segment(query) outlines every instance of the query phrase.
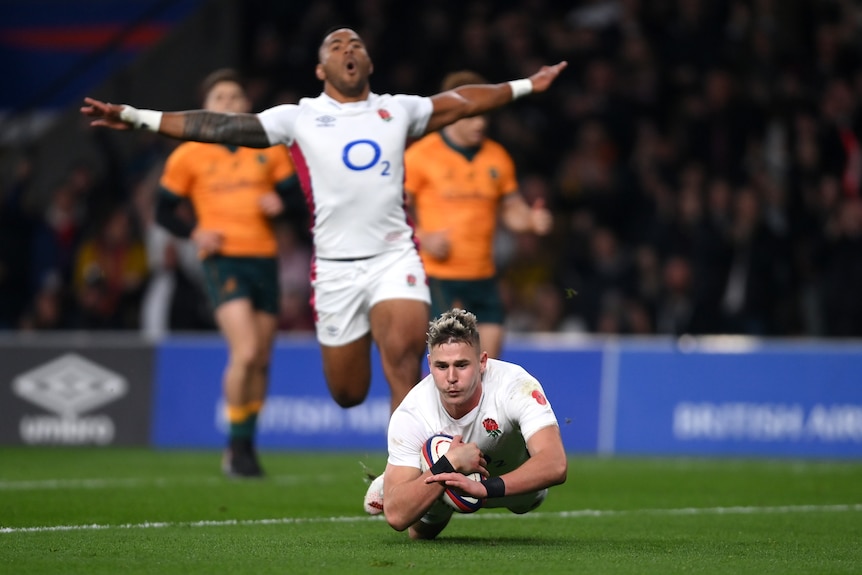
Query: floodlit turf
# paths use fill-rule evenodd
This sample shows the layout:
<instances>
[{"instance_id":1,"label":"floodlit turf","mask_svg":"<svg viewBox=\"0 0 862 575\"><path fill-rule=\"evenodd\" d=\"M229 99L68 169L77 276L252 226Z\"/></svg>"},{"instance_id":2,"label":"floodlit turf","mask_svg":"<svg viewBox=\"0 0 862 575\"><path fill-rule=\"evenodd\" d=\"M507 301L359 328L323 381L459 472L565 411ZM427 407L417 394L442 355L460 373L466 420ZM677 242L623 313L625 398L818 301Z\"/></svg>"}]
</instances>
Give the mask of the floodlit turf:
<instances>
[{"instance_id":1,"label":"floodlit turf","mask_svg":"<svg viewBox=\"0 0 862 575\"><path fill-rule=\"evenodd\" d=\"M487 510L454 519L436 542L414 542L362 511L362 464L382 470L385 455L360 453L328 454L265 452L262 457L269 477L255 481L230 481L219 474L219 453L114 449L6 448L0 448L0 574L238 574L363 573L614 574L726 573L731 575L862 573L862 462L599 458L571 457L567 484L554 488L542 508L525 516Z\"/></svg>"}]
</instances>

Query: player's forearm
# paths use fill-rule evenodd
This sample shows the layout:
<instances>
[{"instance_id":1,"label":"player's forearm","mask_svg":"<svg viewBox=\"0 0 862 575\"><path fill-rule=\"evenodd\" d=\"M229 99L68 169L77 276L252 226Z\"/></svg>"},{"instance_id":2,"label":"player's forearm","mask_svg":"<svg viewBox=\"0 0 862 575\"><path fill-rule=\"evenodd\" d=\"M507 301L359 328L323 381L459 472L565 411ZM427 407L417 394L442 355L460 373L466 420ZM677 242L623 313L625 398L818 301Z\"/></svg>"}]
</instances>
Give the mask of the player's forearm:
<instances>
[{"instance_id":1,"label":"player's forearm","mask_svg":"<svg viewBox=\"0 0 862 575\"><path fill-rule=\"evenodd\" d=\"M209 143L217 143L256 148L265 148L271 145L264 129L257 116L253 114L239 114L219 113L201 110L178 112L164 112L136 108L128 105L116 106L100 104L108 110L96 107L100 102L90 100L91 107L84 108L85 113L92 115L99 110L108 118L117 113L117 120L132 128L150 130L176 139ZM111 125L105 119L99 119L105 125Z\"/></svg>"},{"instance_id":2,"label":"player's forearm","mask_svg":"<svg viewBox=\"0 0 862 575\"><path fill-rule=\"evenodd\" d=\"M512 100L512 92L508 84L488 84L484 85L470 85L460 87L433 97L434 111L429 121L426 131L432 132L464 118L479 115L502 106Z\"/></svg>"},{"instance_id":3,"label":"player's forearm","mask_svg":"<svg viewBox=\"0 0 862 575\"><path fill-rule=\"evenodd\" d=\"M426 472L417 479L399 484L386 491L384 498L384 512L388 523L397 531L403 531L418 521L428 509L441 495L445 488L438 483L426 484L423 479L430 474Z\"/></svg>"},{"instance_id":4,"label":"player's forearm","mask_svg":"<svg viewBox=\"0 0 862 575\"><path fill-rule=\"evenodd\" d=\"M515 233L528 232L532 231L532 222L530 209L524 200L519 197L514 197L505 201L501 215L501 219L505 227L510 231Z\"/></svg>"},{"instance_id":5,"label":"player's forearm","mask_svg":"<svg viewBox=\"0 0 862 575\"><path fill-rule=\"evenodd\" d=\"M534 492L545 488L564 483L567 476L567 461L564 453L540 452L528 460L518 468L502 476L505 486L505 495L516 495Z\"/></svg>"},{"instance_id":6,"label":"player's forearm","mask_svg":"<svg viewBox=\"0 0 862 575\"><path fill-rule=\"evenodd\" d=\"M164 113L158 131L163 134L177 139L211 143L218 143L255 148L265 148L271 146L264 129L256 115L252 114L230 114L218 113L200 110L182 112Z\"/></svg>"},{"instance_id":7,"label":"player's forearm","mask_svg":"<svg viewBox=\"0 0 862 575\"><path fill-rule=\"evenodd\" d=\"M465 117L479 115L500 107L512 101L513 97L511 87L506 83L499 84L475 85L462 86L454 90L466 101L462 111Z\"/></svg>"}]
</instances>

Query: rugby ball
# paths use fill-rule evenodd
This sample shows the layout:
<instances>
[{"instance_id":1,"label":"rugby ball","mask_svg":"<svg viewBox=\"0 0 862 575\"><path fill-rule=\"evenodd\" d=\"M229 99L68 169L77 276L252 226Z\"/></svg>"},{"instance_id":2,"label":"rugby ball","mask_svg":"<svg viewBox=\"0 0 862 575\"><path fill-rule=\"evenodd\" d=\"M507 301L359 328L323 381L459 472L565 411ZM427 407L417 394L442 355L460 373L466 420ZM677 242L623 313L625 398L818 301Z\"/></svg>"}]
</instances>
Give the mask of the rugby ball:
<instances>
[{"instance_id":1,"label":"rugby ball","mask_svg":"<svg viewBox=\"0 0 862 575\"><path fill-rule=\"evenodd\" d=\"M448 450L451 444L452 436L441 434L436 434L427 439L423 448L420 466L423 472L430 470L431 466L439 460ZM460 494L451 489L446 489L440 499L459 513L472 513L480 509L486 500ZM482 477L479 473L465 474L475 481L481 481Z\"/></svg>"}]
</instances>

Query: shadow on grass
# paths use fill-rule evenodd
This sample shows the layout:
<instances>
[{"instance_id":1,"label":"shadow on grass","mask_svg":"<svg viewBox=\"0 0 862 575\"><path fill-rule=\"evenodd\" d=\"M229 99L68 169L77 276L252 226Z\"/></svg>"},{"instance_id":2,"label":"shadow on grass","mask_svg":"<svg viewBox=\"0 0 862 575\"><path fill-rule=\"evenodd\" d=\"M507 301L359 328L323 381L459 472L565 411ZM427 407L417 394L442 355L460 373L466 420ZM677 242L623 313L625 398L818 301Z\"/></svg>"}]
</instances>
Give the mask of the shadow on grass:
<instances>
[{"instance_id":1,"label":"shadow on grass","mask_svg":"<svg viewBox=\"0 0 862 575\"><path fill-rule=\"evenodd\" d=\"M558 537L554 538L544 537L502 536L452 536L442 535L433 540L423 541L414 541L406 537L403 542L414 545L421 544L459 545L476 546L504 546L508 547L520 545L525 546L550 547L557 545L569 547L577 541L571 537Z\"/></svg>"}]
</instances>

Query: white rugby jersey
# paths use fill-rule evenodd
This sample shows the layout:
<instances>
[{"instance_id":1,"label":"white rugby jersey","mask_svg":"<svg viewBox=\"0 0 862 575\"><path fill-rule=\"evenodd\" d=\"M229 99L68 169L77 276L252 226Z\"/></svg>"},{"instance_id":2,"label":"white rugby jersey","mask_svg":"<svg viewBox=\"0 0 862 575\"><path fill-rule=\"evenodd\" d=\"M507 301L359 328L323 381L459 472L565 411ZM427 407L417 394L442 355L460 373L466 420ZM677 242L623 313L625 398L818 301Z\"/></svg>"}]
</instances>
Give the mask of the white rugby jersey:
<instances>
[{"instance_id":1,"label":"white rugby jersey","mask_svg":"<svg viewBox=\"0 0 862 575\"><path fill-rule=\"evenodd\" d=\"M465 443L475 442L486 457L491 458L487 468L491 476L499 476L520 466L529 456L525 442L537 431L545 427L558 425L557 419L540 383L523 368L515 364L488 358L483 383L483 392L479 405L459 420L453 419L443 408L439 393L430 374L412 389L391 416L388 431L388 464L420 468L421 451L426 440L433 434L462 435Z\"/></svg>"},{"instance_id":2,"label":"white rugby jersey","mask_svg":"<svg viewBox=\"0 0 862 575\"><path fill-rule=\"evenodd\" d=\"M403 247L405 242L412 242L413 230L409 224L404 204L404 169L403 158L407 137L420 137L424 132L433 109L430 98L407 95L371 94L364 102L340 103L324 94L314 98L304 98L297 104L280 105L257 114L272 145L283 143L289 147L313 220L312 228L316 257L331 259L364 258Z\"/></svg>"}]
</instances>

